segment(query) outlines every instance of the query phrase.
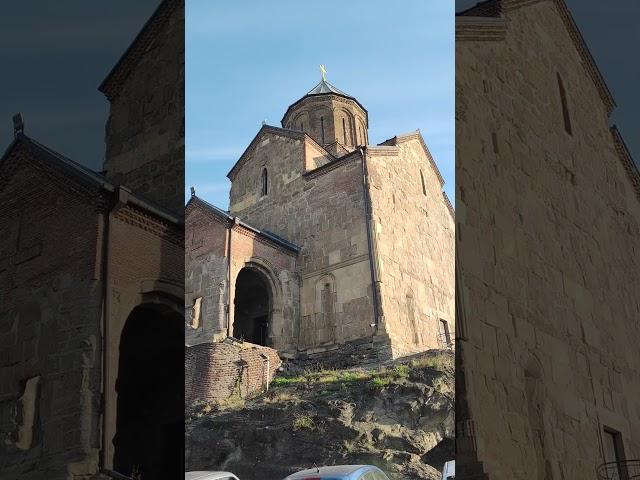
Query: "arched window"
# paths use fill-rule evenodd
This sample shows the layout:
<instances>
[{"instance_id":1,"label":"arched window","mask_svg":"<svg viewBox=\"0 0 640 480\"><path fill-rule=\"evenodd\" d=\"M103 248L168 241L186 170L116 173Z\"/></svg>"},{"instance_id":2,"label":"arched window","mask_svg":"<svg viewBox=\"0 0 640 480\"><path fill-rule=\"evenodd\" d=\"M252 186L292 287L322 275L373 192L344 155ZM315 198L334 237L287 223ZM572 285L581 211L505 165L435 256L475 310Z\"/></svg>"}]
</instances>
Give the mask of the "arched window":
<instances>
[{"instance_id":1,"label":"arched window","mask_svg":"<svg viewBox=\"0 0 640 480\"><path fill-rule=\"evenodd\" d=\"M342 117L343 135L344 141L344 145L347 145L347 135L345 119L343 118Z\"/></svg>"},{"instance_id":2,"label":"arched window","mask_svg":"<svg viewBox=\"0 0 640 480\"><path fill-rule=\"evenodd\" d=\"M299 130L304 131L304 125L301 121L300 128L301 129Z\"/></svg>"},{"instance_id":3,"label":"arched window","mask_svg":"<svg viewBox=\"0 0 640 480\"><path fill-rule=\"evenodd\" d=\"M266 168L265 167L262 171L261 180L261 195L265 197L268 193L268 173Z\"/></svg>"},{"instance_id":4,"label":"arched window","mask_svg":"<svg viewBox=\"0 0 640 480\"><path fill-rule=\"evenodd\" d=\"M324 124L324 118L322 117L320 118L321 122L321 136L322 144L326 143L325 142Z\"/></svg>"},{"instance_id":5,"label":"arched window","mask_svg":"<svg viewBox=\"0 0 640 480\"><path fill-rule=\"evenodd\" d=\"M420 175L422 188L423 194L424 195L426 196L427 195L425 183L423 173L421 169L420 170Z\"/></svg>"},{"instance_id":6,"label":"arched window","mask_svg":"<svg viewBox=\"0 0 640 480\"><path fill-rule=\"evenodd\" d=\"M569 113L567 102L566 93L563 83L562 79L559 73L557 71L557 79L562 110L565 130L569 135L572 135L572 131Z\"/></svg>"}]
</instances>

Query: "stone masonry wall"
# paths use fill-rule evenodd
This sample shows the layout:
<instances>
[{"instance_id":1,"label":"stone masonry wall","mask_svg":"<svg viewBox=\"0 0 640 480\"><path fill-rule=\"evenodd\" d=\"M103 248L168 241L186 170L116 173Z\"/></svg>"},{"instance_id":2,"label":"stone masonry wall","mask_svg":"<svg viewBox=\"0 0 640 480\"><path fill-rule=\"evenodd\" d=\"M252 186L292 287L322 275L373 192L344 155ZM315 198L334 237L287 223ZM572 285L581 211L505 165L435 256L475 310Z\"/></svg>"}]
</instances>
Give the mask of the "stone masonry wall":
<instances>
[{"instance_id":1,"label":"stone masonry wall","mask_svg":"<svg viewBox=\"0 0 640 480\"><path fill-rule=\"evenodd\" d=\"M444 348L440 334L441 319L446 321L453 340L455 327L454 268L454 219L443 195L439 176L430 163L418 137L414 136L398 142L398 146L367 147L367 164L369 177L381 297L386 329L391 339L394 356L401 356L431 348Z\"/></svg>"},{"instance_id":2,"label":"stone masonry wall","mask_svg":"<svg viewBox=\"0 0 640 480\"><path fill-rule=\"evenodd\" d=\"M101 345L100 326L102 289L96 261L98 252L99 224L95 208L80 191L85 189L32 161L27 155L14 151L14 155L3 161L0 171L0 311L0 470L0 477L22 480L44 477L56 480L74 478L71 474L93 473L97 469L100 444L100 359ZM32 378L38 378L35 395L23 396L26 381ZM20 415L32 408L34 414L30 419Z\"/></svg>"},{"instance_id":3,"label":"stone masonry wall","mask_svg":"<svg viewBox=\"0 0 640 480\"><path fill-rule=\"evenodd\" d=\"M234 214L259 228L264 228L302 247L299 263L302 278L299 348L305 350L324 348L339 343L366 337L373 334L370 325L373 319L371 280L365 222L363 196L362 166L359 152L310 172L305 172L304 143L298 138L265 131L251 156L236 172L232 180L230 210ZM269 195L260 197L261 172L265 165L269 172Z\"/></svg>"},{"instance_id":4,"label":"stone masonry wall","mask_svg":"<svg viewBox=\"0 0 640 480\"><path fill-rule=\"evenodd\" d=\"M228 269L227 252L228 227L226 222L207 212L190 204L186 209L185 230L186 239L185 252L185 304L186 316L185 341L187 345L194 345L198 343L222 339L226 337L227 331L225 306L227 302ZM190 310L198 298L200 298L200 317L195 329L191 323Z\"/></svg>"},{"instance_id":5,"label":"stone masonry wall","mask_svg":"<svg viewBox=\"0 0 640 480\"><path fill-rule=\"evenodd\" d=\"M166 4L177 4L163 28L158 33L151 46L143 55L118 91L118 95L111 101L110 114L106 130L106 158L104 169L109 180L115 183L124 184L135 192L176 213L182 214L184 203L184 2L171 1Z\"/></svg>"},{"instance_id":6,"label":"stone masonry wall","mask_svg":"<svg viewBox=\"0 0 640 480\"><path fill-rule=\"evenodd\" d=\"M490 478L595 478L595 466L603 462L602 435L605 426L621 433L627 458L640 458L640 330L637 323L640 316L640 204L613 146L605 106L574 45L554 1L541 1L508 11L505 38L486 42L481 33L456 42L456 128L458 141L456 145L459 231L458 236L466 319L461 332L470 411L476 426L478 456ZM558 84L558 73L565 87L572 134L565 131Z\"/></svg>"},{"instance_id":7,"label":"stone masonry wall","mask_svg":"<svg viewBox=\"0 0 640 480\"><path fill-rule=\"evenodd\" d=\"M271 380L282 363L276 351L270 348L246 343L238 344L223 342L197 344L187 348L185 358L185 404L190 405L196 401L223 401L234 395L244 398L253 393L266 388L267 381Z\"/></svg>"}]
</instances>

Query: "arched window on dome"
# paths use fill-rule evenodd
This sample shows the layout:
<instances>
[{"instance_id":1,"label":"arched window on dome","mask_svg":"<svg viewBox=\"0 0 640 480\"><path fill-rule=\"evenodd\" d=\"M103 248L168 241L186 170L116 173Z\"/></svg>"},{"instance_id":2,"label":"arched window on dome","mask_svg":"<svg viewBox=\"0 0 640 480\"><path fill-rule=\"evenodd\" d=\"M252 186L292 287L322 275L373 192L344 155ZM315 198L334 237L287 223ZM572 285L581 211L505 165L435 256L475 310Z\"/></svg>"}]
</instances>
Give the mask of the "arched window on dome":
<instances>
[{"instance_id":1,"label":"arched window on dome","mask_svg":"<svg viewBox=\"0 0 640 480\"><path fill-rule=\"evenodd\" d=\"M261 196L266 196L268 193L268 173L266 168L263 168L261 176Z\"/></svg>"},{"instance_id":2,"label":"arched window on dome","mask_svg":"<svg viewBox=\"0 0 640 480\"><path fill-rule=\"evenodd\" d=\"M322 117L320 118L321 122L321 136L322 144L325 144L325 140L324 125L324 117Z\"/></svg>"},{"instance_id":3,"label":"arched window on dome","mask_svg":"<svg viewBox=\"0 0 640 480\"><path fill-rule=\"evenodd\" d=\"M343 116L342 120L343 132L344 145L347 145L347 134L345 118Z\"/></svg>"}]
</instances>

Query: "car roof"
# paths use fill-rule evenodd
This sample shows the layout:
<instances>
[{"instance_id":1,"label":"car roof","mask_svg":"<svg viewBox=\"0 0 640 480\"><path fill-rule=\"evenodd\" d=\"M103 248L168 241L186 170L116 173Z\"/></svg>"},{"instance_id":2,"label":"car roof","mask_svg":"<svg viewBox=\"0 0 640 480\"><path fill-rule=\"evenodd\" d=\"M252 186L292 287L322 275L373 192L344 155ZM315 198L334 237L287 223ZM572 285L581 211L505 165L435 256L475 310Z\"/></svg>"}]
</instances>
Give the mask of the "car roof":
<instances>
[{"instance_id":1,"label":"car roof","mask_svg":"<svg viewBox=\"0 0 640 480\"><path fill-rule=\"evenodd\" d=\"M229 477L233 478L237 478L235 475L229 472L215 471L194 471L190 472L185 472L185 480L217 480L224 479Z\"/></svg>"},{"instance_id":2,"label":"car roof","mask_svg":"<svg viewBox=\"0 0 640 480\"><path fill-rule=\"evenodd\" d=\"M316 467L297 472L287 477L287 480L292 480L301 479L310 476L319 476L317 475L326 476L328 475L333 476L352 476L372 470L378 470L377 467L366 465L339 465L337 466L330 466Z\"/></svg>"}]
</instances>

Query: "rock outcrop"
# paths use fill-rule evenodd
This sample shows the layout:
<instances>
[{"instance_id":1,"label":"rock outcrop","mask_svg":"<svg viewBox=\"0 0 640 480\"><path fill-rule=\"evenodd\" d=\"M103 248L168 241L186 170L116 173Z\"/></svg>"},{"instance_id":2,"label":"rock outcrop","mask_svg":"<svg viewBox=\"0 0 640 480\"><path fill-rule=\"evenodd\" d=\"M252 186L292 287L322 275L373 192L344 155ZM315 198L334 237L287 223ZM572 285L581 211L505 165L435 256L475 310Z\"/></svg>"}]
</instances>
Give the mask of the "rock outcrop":
<instances>
[{"instance_id":1,"label":"rock outcrop","mask_svg":"<svg viewBox=\"0 0 640 480\"><path fill-rule=\"evenodd\" d=\"M290 473L316 465L347 464L374 464L382 468L393 479L439 479L443 462L454 457L454 380L453 355L449 352L431 351L410 360L398 361L370 369L328 370L293 376L282 375L275 378L270 391L250 400L221 405L197 404L188 409L185 441L187 470L230 470L242 480L280 480Z\"/></svg>"}]
</instances>

